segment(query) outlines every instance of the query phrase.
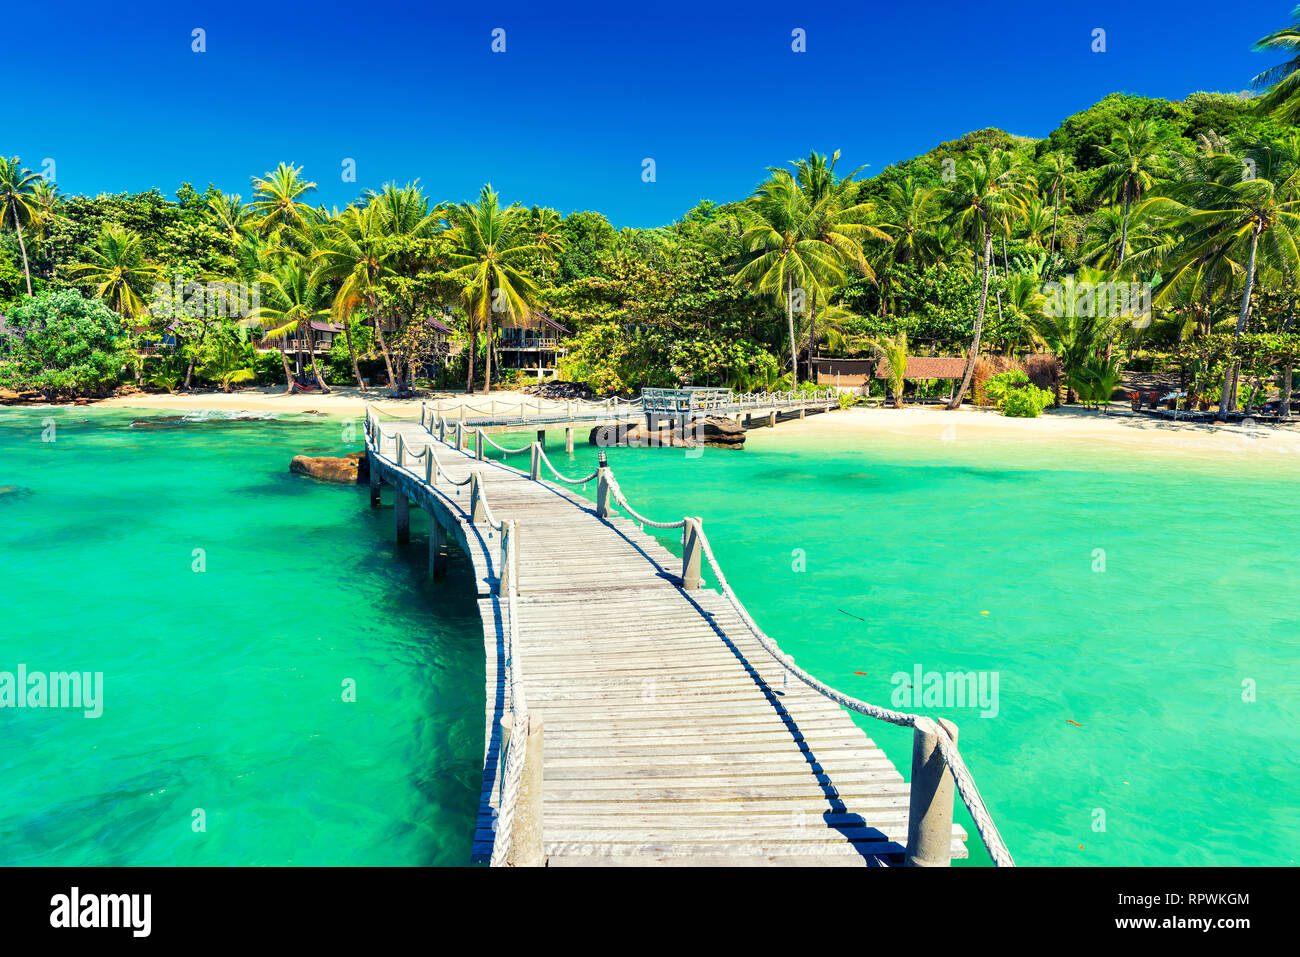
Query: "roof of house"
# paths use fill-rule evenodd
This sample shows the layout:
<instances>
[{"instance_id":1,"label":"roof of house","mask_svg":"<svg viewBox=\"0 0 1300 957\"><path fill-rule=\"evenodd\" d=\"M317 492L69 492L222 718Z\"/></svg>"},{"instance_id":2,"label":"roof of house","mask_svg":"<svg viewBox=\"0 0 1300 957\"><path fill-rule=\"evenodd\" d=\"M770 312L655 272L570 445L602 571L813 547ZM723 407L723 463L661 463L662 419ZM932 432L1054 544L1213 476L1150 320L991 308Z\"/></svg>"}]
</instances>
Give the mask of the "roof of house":
<instances>
[{"instance_id":1,"label":"roof of house","mask_svg":"<svg viewBox=\"0 0 1300 957\"><path fill-rule=\"evenodd\" d=\"M813 362L819 372L829 374L858 375L868 373L877 360L873 358L854 358L814 357Z\"/></svg>"},{"instance_id":2,"label":"roof of house","mask_svg":"<svg viewBox=\"0 0 1300 957\"><path fill-rule=\"evenodd\" d=\"M337 334L342 331L342 327L326 321L316 320L311 320L310 325L312 330L319 332L325 332Z\"/></svg>"},{"instance_id":3,"label":"roof of house","mask_svg":"<svg viewBox=\"0 0 1300 957\"><path fill-rule=\"evenodd\" d=\"M908 358L904 378L909 379L959 379L964 376L966 359L958 357L912 356ZM887 378L889 374L888 362L882 362L876 367L875 378L882 379Z\"/></svg>"},{"instance_id":4,"label":"roof of house","mask_svg":"<svg viewBox=\"0 0 1300 957\"><path fill-rule=\"evenodd\" d=\"M429 316L424 321L425 326L445 335L451 335L453 331L450 326L435 317Z\"/></svg>"}]
</instances>

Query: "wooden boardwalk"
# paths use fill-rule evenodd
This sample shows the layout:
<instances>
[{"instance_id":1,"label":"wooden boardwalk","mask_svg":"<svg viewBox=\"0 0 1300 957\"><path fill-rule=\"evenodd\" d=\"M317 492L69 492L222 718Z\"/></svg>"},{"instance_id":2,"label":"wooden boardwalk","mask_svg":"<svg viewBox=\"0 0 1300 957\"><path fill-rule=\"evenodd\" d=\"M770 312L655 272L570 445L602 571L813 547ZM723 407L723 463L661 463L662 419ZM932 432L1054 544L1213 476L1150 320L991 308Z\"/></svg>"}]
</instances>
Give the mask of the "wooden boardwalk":
<instances>
[{"instance_id":1,"label":"wooden boardwalk","mask_svg":"<svg viewBox=\"0 0 1300 957\"><path fill-rule=\"evenodd\" d=\"M417 421L376 420L371 479L430 514L431 553L437 550L436 524L457 541L474 564L485 643L485 761L474 857L485 861L492 852L500 793L501 722L509 707L505 673L510 605L496 587L501 574L501 530L471 520L470 487L454 485L478 471L481 490L497 523L515 522L516 649L529 710L544 715L542 834L548 865L734 864L867 865L902 863L908 833L909 787L886 756L840 706L793 678L758 642L727 599L712 588L682 588L682 560L627 517L598 518L594 502L562 486L441 442ZM965 857L965 831L952 825L951 855ZM398 536L409 537L409 506L397 501ZM433 448L441 467L428 484L427 449Z\"/></svg>"}]
</instances>

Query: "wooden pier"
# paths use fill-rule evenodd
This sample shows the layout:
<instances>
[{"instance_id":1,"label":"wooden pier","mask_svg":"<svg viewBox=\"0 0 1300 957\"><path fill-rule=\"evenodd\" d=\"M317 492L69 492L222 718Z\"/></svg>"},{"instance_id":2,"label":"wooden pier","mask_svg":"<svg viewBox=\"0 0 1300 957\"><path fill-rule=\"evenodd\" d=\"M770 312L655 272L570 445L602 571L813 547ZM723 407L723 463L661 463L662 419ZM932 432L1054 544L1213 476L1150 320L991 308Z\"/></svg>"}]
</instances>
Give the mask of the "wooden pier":
<instances>
[{"instance_id":1,"label":"wooden pier","mask_svg":"<svg viewBox=\"0 0 1300 957\"><path fill-rule=\"evenodd\" d=\"M635 514L604 461L591 474L575 478L556 474L540 442L509 451L525 468L508 466L488 430L505 430L494 420L453 420L427 409L417 421L384 417L372 408L365 421L373 504L391 486L398 540L410 540L412 503L429 515L430 572L443 566L448 541L454 539L473 563L485 642L485 758L473 858L498 864L605 865L797 864L802 865L943 865L966 854L964 829L952 823L953 778L969 807L965 770L956 751L956 728L845 699L799 670L751 620L717 568L698 517L657 524ZM914 727L913 792L889 759L850 718L845 707ZM643 524L672 526L684 545L680 558L644 530ZM976 792L976 821L986 821L1006 864L1011 862ZM569 490L584 485L596 501Z\"/></svg>"}]
</instances>

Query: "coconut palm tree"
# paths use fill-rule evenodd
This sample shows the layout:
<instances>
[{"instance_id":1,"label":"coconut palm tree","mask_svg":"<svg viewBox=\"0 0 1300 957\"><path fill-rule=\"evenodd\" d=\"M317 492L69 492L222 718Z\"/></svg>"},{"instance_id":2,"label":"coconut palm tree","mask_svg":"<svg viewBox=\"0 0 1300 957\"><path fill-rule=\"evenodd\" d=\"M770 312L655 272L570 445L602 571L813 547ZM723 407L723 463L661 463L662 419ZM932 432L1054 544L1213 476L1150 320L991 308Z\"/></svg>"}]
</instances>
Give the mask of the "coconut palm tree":
<instances>
[{"instance_id":1,"label":"coconut palm tree","mask_svg":"<svg viewBox=\"0 0 1300 957\"><path fill-rule=\"evenodd\" d=\"M239 194L220 194L210 198L207 205L209 214L214 225L233 239L239 240L249 225L251 211L243 204Z\"/></svg>"},{"instance_id":2,"label":"coconut palm tree","mask_svg":"<svg viewBox=\"0 0 1300 957\"><path fill-rule=\"evenodd\" d=\"M1259 104L1260 109L1286 122L1294 124L1300 121L1300 5L1292 11L1293 23L1257 41L1253 49L1260 52L1280 52L1290 56L1285 61L1262 72L1253 79L1252 84L1255 88L1267 90Z\"/></svg>"},{"instance_id":3,"label":"coconut palm tree","mask_svg":"<svg viewBox=\"0 0 1300 957\"><path fill-rule=\"evenodd\" d=\"M94 287L95 294L126 320L133 320L141 316L146 310L145 296L160 276L160 269L146 260L141 236L119 225L107 225L101 231L93 247L83 247L81 253L86 261L66 268L69 278Z\"/></svg>"},{"instance_id":4,"label":"coconut palm tree","mask_svg":"<svg viewBox=\"0 0 1300 957\"><path fill-rule=\"evenodd\" d=\"M1187 284L1189 272L1204 271L1207 257L1227 257L1244 267L1243 286L1234 337L1239 339L1246 327L1256 276L1261 267L1295 276L1300 269L1300 172L1292 169L1284 179L1242 178L1242 158L1225 156L1215 166L1215 174L1206 179L1178 184L1170 189L1171 199L1183 202L1186 211L1180 223L1185 236L1182 254L1164 270L1168 274L1167 285ZM1235 367L1230 363L1227 369L1217 418L1223 422L1231 405Z\"/></svg>"},{"instance_id":5,"label":"coconut palm tree","mask_svg":"<svg viewBox=\"0 0 1300 957\"><path fill-rule=\"evenodd\" d=\"M981 293L962 382L947 406L950 410L959 408L970 385L979 351L982 330L987 307L994 235L1008 235L1014 218L1024 210L1028 193L1028 180L1017 157L1001 150L985 148L966 157L960 165L954 185L945 192L951 208L949 222L965 234L978 237L983 260Z\"/></svg>"},{"instance_id":6,"label":"coconut palm tree","mask_svg":"<svg viewBox=\"0 0 1300 957\"><path fill-rule=\"evenodd\" d=\"M390 384L396 383L392 360L383 336L379 314L379 286L382 281L392 275L392 247L388 244L385 229L386 212L382 205L373 203L361 208L348 206L338 218L329 220L317 234L317 244L312 256L318 284L327 280L338 284L332 307L332 318L343 327L355 378L359 387L365 391L350 330L350 319L357 308L364 305L375 325Z\"/></svg>"},{"instance_id":7,"label":"coconut palm tree","mask_svg":"<svg viewBox=\"0 0 1300 957\"><path fill-rule=\"evenodd\" d=\"M39 175L23 167L18 156L7 158L0 155L0 228L16 232L23 261L24 273L28 296L32 295L30 268L22 226L31 224L38 216L35 204L36 183L42 179Z\"/></svg>"},{"instance_id":8,"label":"coconut palm tree","mask_svg":"<svg viewBox=\"0 0 1300 957\"><path fill-rule=\"evenodd\" d=\"M1098 146L1098 152L1105 161L1100 170L1097 192L1123 205L1123 220L1116 268L1122 268L1128 248L1127 234L1131 207L1142 198L1143 193L1153 188L1159 175L1163 172L1163 164L1159 153L1154 124L1150 120L1128 124L1126 128L1113 134L1109 146Z\"/></svg>"},{"instance_id":9,"label":"coconut palm tree","mask_svg":"<svg viewBox=\"0 0 1300 957\"><path fill-rule=\"evenodd\" d=\"M313 376L322 392L330 392L319 370L314 345L314 334L311 323L327 316L330 312L325 292L305 257L298 255L288 255L259 277L261 302L244 321L245 325L262 327L264 340L283 341L291 337L306 342ZM286 380L286 395L298 390L284 349L280 349ZM303 361L299 347L299 363Z\"/></svg>"},{"instance_id":10,"label":"coconut palm tree","mask_svg":"<svg viewBox=\"0 0 1300 957\"><path fill-rule=\"evenodd\" d=\"M1074 190L1074 177L1077 171L1073 159L1063 152L1053 151L1047 153L1042 157L1038 177L1039 186L1050 200L1052 207L1052 229L1049 247L1049 252L1055 252L1059 211L1063 195Z\"/></svg>"},{"instance_id":11,"label":"coconut palm tree","mask_svg":"<svg viewBox=\"0 0 1300 957\"><path fill-rule=\"evenodd\" d=\"M827 212L821 204L813 205L796 178L787 171L776 169L769 180L749 200L737 207L736 214L743 230L740 239L746 260L737 273L737 277L760 293L779 297L785 293L792 371L796 383L798 378L797 341L794 320L794 291L796 287L808 294L815 291L824 297L829 287L843 282L846 274L843 248L854 241L850 235L844 235L839 245L824 240Z\"/></svg>"},{"instance_id":12,"label":"coconut palm tree","mask_svg":"<svg viewBox=\"0 0 1300 957\"><path fill-rule=\"evenodd\" d=\"M304 181L301 168L281 162L275 170L252 180L255 198L248 206L249 215L256 218L258 231L263 235L280 234L300 235L306 233L311 225L318 221L318 214L302 198L315 190L317 183Z\"/></svg>"},{"instance_id":13,"label":"coconut palm tree","mask_svg":"<svg viewBox=\"0 0 1300 957\"><path fill-rule=\"evenodd\" d=\"M466 392L472 391L474 341L479 330L486 334L488 349L486 354L484 396L490 391L494 313L504 322L523 325L530 322L540 291L524 270L528 262L544 251L529 228L529 217L521 206L501 207L498 195L489 184L482 187L477 203L462 203L446 210L444 238L452 245L449 257L451 273L462 282L462 300L469 320L470 360Z\"/></svg>"},{"instance_id":14,"label":"coconut palm tree","mask_svg":"<svg viewBox=\"0 0 1300 957\"><path fill-rule=\"evenodd\" d=\"M871 343L877 355L887 363L887 381L893 396L895 408L902 408L902 401L908 357L908 342L906 332L901 330L893 337L885 337Z\"/></svg>"}]
</instances>

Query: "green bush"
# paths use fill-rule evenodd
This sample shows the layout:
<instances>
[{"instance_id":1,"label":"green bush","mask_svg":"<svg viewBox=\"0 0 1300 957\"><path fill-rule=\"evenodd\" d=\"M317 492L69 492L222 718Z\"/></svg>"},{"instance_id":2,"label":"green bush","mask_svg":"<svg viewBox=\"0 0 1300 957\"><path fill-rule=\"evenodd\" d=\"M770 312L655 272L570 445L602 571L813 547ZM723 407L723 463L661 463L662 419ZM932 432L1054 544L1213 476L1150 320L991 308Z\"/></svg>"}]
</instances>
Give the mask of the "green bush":
<instances>
[{"instance_id":1,"label":"green bush","mask_svg":"<svg viewBox=\"0 0 1300 957\"><path fill-rule=\"evenodd\" d=\"M8 312L7 331L0 333L0 384L15 389L40 389L51 400L57 396L103 391L116 383L128 359L121 318L99 299L84 299L77 290L64 290L56 293L45 293L26 300Z\"/></svg>"},{"instance_id":2,"label":"green bush","mask_svg":"<svg viewBox=\"0 0 1300 957\"><path fill-rule=\"evenodd\" d=\"M995 374L989 377L984 386L985 395L991 403L1000 408L1008 394L1013 391L1018 391L1030 384L1030 380L1026 372L1016 369Z\"/></svg>"},{"instance_id":3,"label":"green bush","mask_svg":"<svg viewBox=\"0 0 1300 957\"><path fill-rule=\"evenodd\" d=\"M1004 415L1010 417L1038 417L1045 408L1053 403L1052 393L1029 384L1022 387L1009 389L1001 400L1000 405Z\"/></svg>"}]
</instances>

